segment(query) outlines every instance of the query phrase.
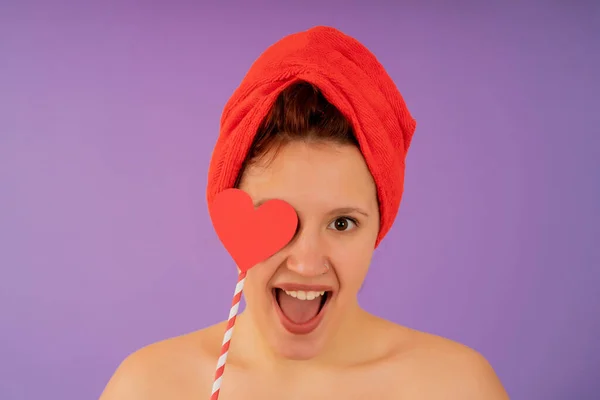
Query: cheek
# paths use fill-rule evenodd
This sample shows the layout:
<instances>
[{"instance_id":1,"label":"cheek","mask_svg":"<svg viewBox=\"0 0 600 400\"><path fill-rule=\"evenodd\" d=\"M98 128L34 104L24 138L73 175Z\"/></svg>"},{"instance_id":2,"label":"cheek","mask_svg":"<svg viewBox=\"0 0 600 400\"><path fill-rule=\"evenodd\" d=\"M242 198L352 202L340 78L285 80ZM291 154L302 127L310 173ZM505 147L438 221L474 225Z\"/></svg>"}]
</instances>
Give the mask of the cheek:
<instances>
[{"instance_id":1,"label":"cheek","mask_svg":"<svg viewBox=\"0 0 600 400\"><path fill-rule=\"evenodd\" d=\"M244 285L244 297L249 305L265 298L266 289L272 276L273 267L267 263L262 263L257 265L248 271Z\"/></svg>"},{"instance_id":2,"label":"cheek","mask_svg":"<svg viewBox=\"0 0 600 400\"><path fill-rule=\"evenodd\" d=\"M369 269L373 249L363 248L358 245L354 246L344 246L344 249L337 252L335 258L338 269L339 278L342 285L353 292L358 292L363 283ZM348 251L348 248L352 248L352 251Z\"/></svg>"}]
</instances>

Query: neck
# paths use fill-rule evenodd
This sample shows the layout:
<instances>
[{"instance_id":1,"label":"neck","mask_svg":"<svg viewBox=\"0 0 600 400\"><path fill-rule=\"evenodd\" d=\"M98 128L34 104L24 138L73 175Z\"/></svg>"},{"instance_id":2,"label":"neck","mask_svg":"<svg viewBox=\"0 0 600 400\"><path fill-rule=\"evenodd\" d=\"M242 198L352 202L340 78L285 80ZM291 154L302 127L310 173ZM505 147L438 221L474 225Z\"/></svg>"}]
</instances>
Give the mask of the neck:
<instances>
[{"instance_id":1,"label":"neck","mask_svg":"<svg viewBox=\"0 0 600 400\"><path fill-rule=\"evenodd\" d=\"M235 353L235 358L239 364L255 368L289 368L314 366L319 367L345 366L360 362L366 356L360 352L369 347L364 345L364 338L370 336L367 331L373 326L368 322L372 317L356 303L349 306L344 312L334 331L330 332L321 352L314 358L302 360L288 359L275 352L261 332L248 310L244 310L238 317L232 342L231 353Z\"/></svg>"}]
</instances>

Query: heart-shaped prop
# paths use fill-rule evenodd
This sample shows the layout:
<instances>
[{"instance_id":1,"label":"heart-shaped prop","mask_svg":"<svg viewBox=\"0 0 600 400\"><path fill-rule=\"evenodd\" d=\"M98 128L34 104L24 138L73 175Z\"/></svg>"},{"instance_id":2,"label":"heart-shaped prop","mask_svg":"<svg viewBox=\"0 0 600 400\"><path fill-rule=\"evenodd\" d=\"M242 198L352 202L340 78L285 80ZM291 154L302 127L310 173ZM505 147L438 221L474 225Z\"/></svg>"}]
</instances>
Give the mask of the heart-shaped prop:
<instances>
[{"instance_id":1,"label":"heart-shaped prop","mask_svg":"<svg viewBox=\"0 0 600 400\"><path fill-rule=\"evenodd\" d=\"M266 201L255 209L250 195L239 189L227 189L217 195L209 208L210 216L216 232L219 238L242 272L245 272L258 263L267 259L276 253L288 244L295 234L298 222L298 217L294 208L285 201L276 199Z\"/></svg>"}]
</instances>

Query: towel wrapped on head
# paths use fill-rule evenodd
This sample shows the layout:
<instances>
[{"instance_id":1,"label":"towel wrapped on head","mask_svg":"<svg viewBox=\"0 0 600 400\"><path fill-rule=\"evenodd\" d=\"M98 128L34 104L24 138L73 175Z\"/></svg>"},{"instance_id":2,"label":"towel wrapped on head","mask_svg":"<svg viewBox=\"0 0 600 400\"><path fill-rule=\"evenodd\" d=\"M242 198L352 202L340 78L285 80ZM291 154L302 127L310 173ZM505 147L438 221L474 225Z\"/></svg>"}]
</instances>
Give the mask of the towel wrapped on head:
<instances>
[{"instance_id":1,"label":"towel wrapped on head","mask_svg":"<svg viewBox=\"0 0 600 400\"><path fill-rule=\"evenodd\" d=\"M227 103L222 114L220 132L209 167L207 190L207 200L210 204L215 195L235 184L259 126L270 110L279 94L288 86L299 81L305 81L318 87L328 101L338 109L351 123L362 153L376 184L380 210L380 227L376 247L391 228L397 214L404 189L405 160L417 123L412 117L397 87L374 55L360 42L336 29L328 27L315 27L308 30L287 36L268 48L253 64L241 83Z\"/></svg>"}]
</instances>

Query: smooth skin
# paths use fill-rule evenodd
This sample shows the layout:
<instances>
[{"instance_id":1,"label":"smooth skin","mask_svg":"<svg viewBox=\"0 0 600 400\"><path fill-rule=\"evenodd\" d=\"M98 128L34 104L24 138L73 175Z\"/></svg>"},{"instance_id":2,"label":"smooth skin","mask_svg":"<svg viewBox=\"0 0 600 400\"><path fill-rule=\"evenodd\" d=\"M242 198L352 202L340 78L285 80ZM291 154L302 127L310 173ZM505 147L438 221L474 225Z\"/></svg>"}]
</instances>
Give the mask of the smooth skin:
<instances>
[{"instance_id":1,"label":"smooth skin","mask_svg":"<svg viewBox=\"0 0 600 400\"><path fill-rule=\"evenodd\" d=\"M355 146L328 143L291 142L270 157L246 170L240 187L249 193L256 203L272 198L287 200L297 211L300 219L300 229L290 244L272 257L249 271L244 293L248 307L237 319L220 396L220 400L290 399L335 399L502 400L509 399L494 371L482 355L463 345L440 337L410 329L382 319L364 311L357 302L357 294L367 275L379 227L379 216L375 185L363 157ZM140 349L125 359L107 384L100 400L209 399L225 326L225 322L195 332L156 343ZM282 283L322 284L331 286L333 293L323 320L316 330L306 335L292 335L283 328L274 310L272 288Z\"/></svg>"}]
</instances>

